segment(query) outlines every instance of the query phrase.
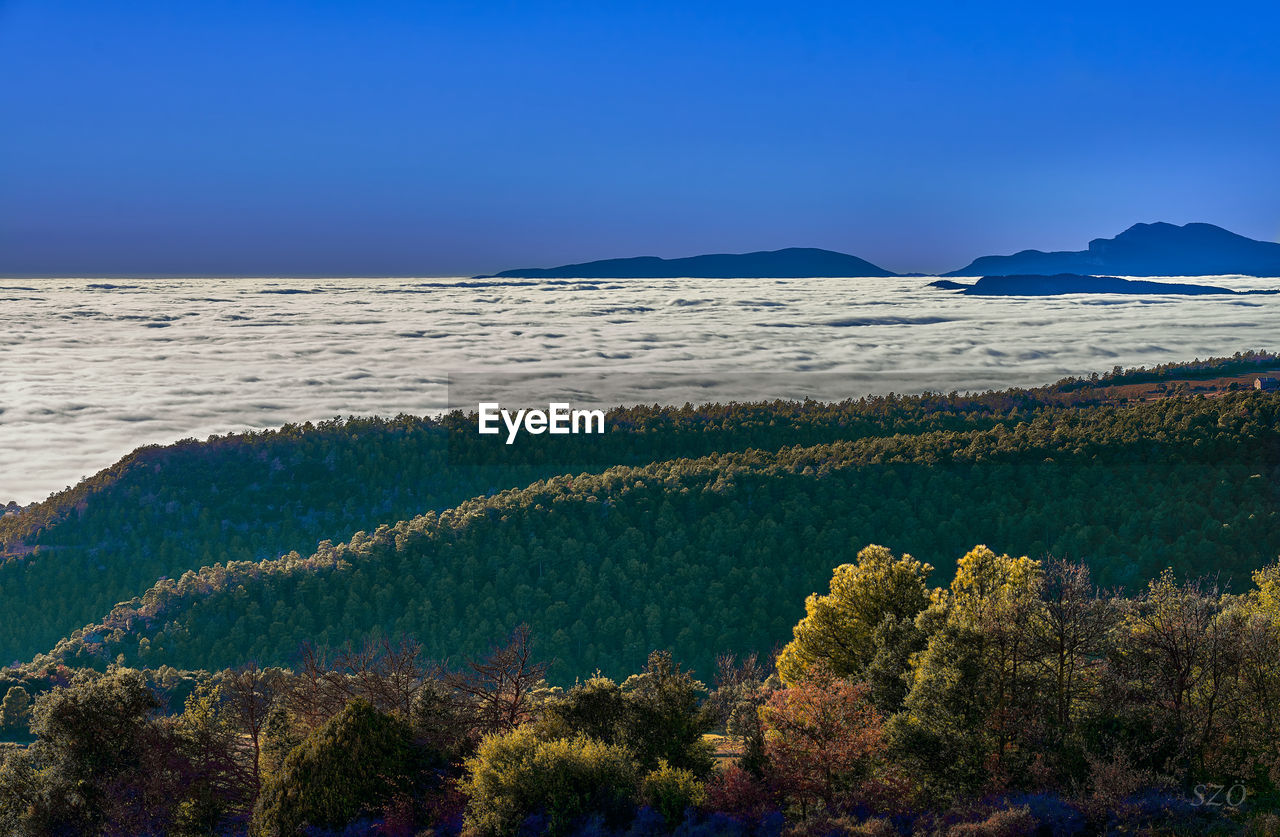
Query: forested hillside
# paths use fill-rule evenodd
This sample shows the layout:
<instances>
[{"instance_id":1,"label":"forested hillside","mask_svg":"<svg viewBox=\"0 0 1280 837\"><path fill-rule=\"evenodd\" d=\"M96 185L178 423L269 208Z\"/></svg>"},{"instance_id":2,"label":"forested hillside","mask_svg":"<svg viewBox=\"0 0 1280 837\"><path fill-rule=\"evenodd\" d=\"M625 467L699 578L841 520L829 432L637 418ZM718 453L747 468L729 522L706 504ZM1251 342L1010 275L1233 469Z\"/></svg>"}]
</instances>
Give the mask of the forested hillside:
<instances>
[{"instance_id":1,"label":"forested hillside","mask_svg":"<svg viewBox=\"0 0 1280 837\"><path fill-rule=\"evenodd\" d=\"M122 656L127 663L202 668L288 661L304 638L333 645L374 632L415 634L431 657L453 657L482 650L491 638L524 621L532 625L556 680L636 669L651 648L668 648L703 673L717 651L766 651L787 638L803 600L864 543L885 543L935 564L945 580L955 556L981 541L1002 552L1076 559L1089 563L1100 583L1138 589L1167 566L1181 573L1215 572L1240 582L1279 553L1280 399L1261 393L1228 393L1216 398L1175 398L1135 405L1050 409L978 430L937 430L767 451L754 450L566 476L467 502L323 547L312 556L216 565L157 585L56 648L54 656L69 663L101 665Z\"/></svg>"},{"instance_id":2,"label":"forested hillside","mask_svg":"<svg viewBox=\"0 0 1280 837\"><path fill-rule=\"evenodd\" d=\"M950 585L933 587L931 566L880 545L866 545L811 597L777 661L719 656L714 681L698 679L668 652L655 651L625 679L596 674L564 689L549 685L537 638L522 626L482 656L438 664L410 637L326 648L309 645L291 669L242 666L217 672L24 666L0 707L0 725L31 743L0 748L0 833L18 835L151 835L155 837L377 835L607 837L955 837L1035 835L1273 835L1280 806L1280 565L1270 563L1233 594L1210 579L1161 574L1128 597L1097 587L1084 564L1009 556L978 545L959 558Z\"/></svg>"},{"instance_id":3,"label":"forested hillside","mask_svg":"<svg viewBox=\"0 0 1280 837\"><path fill-rule=\"evenodd\" d=\"M355 532L453 506L467 499L565 472L711 452L882 435L938 427L987 427L999 418L1019 417L1037 406L1024 395L953 400L942 409L923 399L890 399L834 405L787 403L689 409L637 409L613 412L608 423L612 430L581 463L561 438L534 446L507 447L496 437L477 437L472 420L455 413L440 421L405 416L391 420L355 419L143 449L89 481L30 510L0 520L0 539L10 559L0 564L0 599L6 606L0 621L0 660L25 659L159 580L218 562L275 558L289 551L312 552L321 538L345 540Z\"/></svg>"},{"instance_id":4,"label":"forested hillside","mask_svg":"<svg viewBox=\"0 0 1280 837\"><path fill-rule=\"evenodd\" d=\"M889 397L839 403L779 402L674 408L643 407L611 411L604 437L542 437L536 445L505 446L500 437L476 435L474 419L455 412L439 420L409 416L331 421L140 449L105 471L18 514L0 515L0 661L26 659L159 580L220 562L264 560L293 551L311 554L321 539L345 540L355 533L558 474L755 448L766 449L934 430L971 430L1026 419L1044 409L1061 409L1049 391L1018 391L972 395Z\"/></svg>"}]
</instances>

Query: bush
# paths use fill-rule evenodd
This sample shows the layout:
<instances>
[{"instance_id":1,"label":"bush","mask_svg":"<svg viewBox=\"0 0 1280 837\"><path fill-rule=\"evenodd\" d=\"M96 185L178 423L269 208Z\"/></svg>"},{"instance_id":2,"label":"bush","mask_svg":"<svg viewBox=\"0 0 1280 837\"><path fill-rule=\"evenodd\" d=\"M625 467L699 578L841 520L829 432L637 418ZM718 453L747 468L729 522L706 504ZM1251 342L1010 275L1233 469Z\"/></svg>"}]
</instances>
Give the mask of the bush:
<instances>
[{"instance_id":1,"label":"bush","mask_svg":"<svg viewBox=\"0 0 1280 837\"><path fill-rule=\"evenodd\" d=\"M172 773L160 768L173 754L171 738L150 721L150 715L162 706L138 671L118 669L103 675L88 671L78 672L67 686L53 689L38 696L31 713L31 731L40 738L28 751L34 765L40 769L41 805L50 820L31 830L58 833L163 833L168 831L179 789L175 787Z\"/></svg>"},{"instance_id":2,"label":"bush","mask_svg":"<svg viewBox=\"0 0 1280 837\"><path fill-rule=\"evenodd\" d=\"M264 784L253 819L253 833L265 837L294 837L304 825L338 829L360 816L378 811L411 788L413 768L412 728L400 718L378 712L370 703L357 699L316 730L286 756L277 772Z\"/></svg>"},{"instance_id":3,"label":"bush","mask_svg":"<svg viewBox=\"0 0 1280 837\"><path fill-rule=\"evenodd\" d=\"M760 713L765 725L766 778L794 803L806 807L816 802L831 810L857 804L898 802L907 793L903 782L888 763L882 734L883 720L871 702L867 685L837 678L819 665L805 679L772 694Z\"/></svg>"},{"instance_id":4,"label":"bush","mask_svg":"<svg viewBox=\"0 0 1280 837\"><path fill-rule=\"evenodd\" d=\"M686 810L701 805L705 798L705 787L690 770L671 767L665 760L660 762L659 767L645 775L641 784L641 798L644 803L660 813L666 822L673 826L683 820Z\"/></svg>"},{"instance_id":5,"label":"bush","mask_svg":"<svg viewBox=\"0 0 1280 837\"><path fill-rule=\"evenodd\" d=\"M582 736L571 739L540 740L532 729L521 728L509 733L485 737L475 756L466 761L467 775L460 787L470 801L465 822L469 830L484 835L505 835L516 833L529 818L541 818L549 834L567 834L577 822L594 815L611 825L620 825L633 814L638 771L632 752L621 746L607 744Z\"/></svg>"},{"instance_id":6,"label":"bush","mask_svg":"<svg viewBox=\"0 0 1280 837\"><path fill-rule=\"evenodd\" d=\"M996 811L981 821L954 825L947 831L947 837L1018 837L1035 834L1040 825L1027 806L1020 806Z\"/></svg>"},{"instance_id":7,"label":"bush","mask_svg":"<svg viewBox=\"0 0 1280 837\"><path fill-rule=\"evenodd\" d=\"M750 824L758 823L777 810L777 800L774 794L762 780L734 763L718 773L707 783L705 791L705 804L709 810L726 814L742 822Z\"/></svg>"},{"instance_id":8,"label":"bush","mask_svg":"<svg viewBox=\"0 0 1280 837\"><path fill-rule=\"evenodd\" d=\"M662 759L674 766L691 770L698 776L708 776L714 764L710 748L702 736L711 729L710 717L701 707L701 697L705 692L705 686L675 662L670 652L656 651L650 654L644 672L627 678L621 686L626 712L624 741L635 754L641 768L655 770Z\"/></svg>"}]
</instances>

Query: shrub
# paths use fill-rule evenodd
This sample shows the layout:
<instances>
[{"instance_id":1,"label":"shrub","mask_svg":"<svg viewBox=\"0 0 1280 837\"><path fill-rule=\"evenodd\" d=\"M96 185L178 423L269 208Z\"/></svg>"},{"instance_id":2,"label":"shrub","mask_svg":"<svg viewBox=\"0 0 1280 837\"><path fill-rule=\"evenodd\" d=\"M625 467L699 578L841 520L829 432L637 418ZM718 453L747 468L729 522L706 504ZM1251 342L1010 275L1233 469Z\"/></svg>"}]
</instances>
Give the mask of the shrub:
<instances>
[{"instance_id":1,"label":"shrub","mask_svg":"<svg viewBox=\"0 0 1280 837\"><path fill-rule=\"evenodd\" d=\"M644 803L660 813L668 824L674 826L682 820L687 809L700 806L705 798L705 787L690 770L672 767L664 760L659 763L659 767L645 775L641 784L641 798Z\"/></svg>"},{"instance_id":2,"label":"shrub","mask_svg":"<svg viewBox=\"0 0 1280 837\"><path fill-rule=\"evenodd\" d=\"M1021 837L1036 834L1039 824L1026 805L995 811L981 821L954 825L947 832L947 837Z\"/></svg>"},{"instance_id":3,"label":"shrub","mask_svg":"<svg viewBox=\"0 0 1280 837\"><path fill-rule=\"evenodd\" d=\"M702 738L711 729L710 716L702 710L700 697L706 692L704 685L676 663L669 652L655 651L650 654L644 672L627 678L621 686L626 713L623 740L635 754L639 765L647 770L655 769L662 758L674 766L691 770L698 776L708 776L714 764L710 748Z\"/></svg>"},{"instance_id":4,"label":"shrub","mask_svg":"<svg viewBox=\"0 0 1280 837\"><path fill-rule=\"evenodd\" d=\"M622 746L607 744L582 736L571 739L542 740L527 726L505 734L486 736L474 757L466 761L467 775L460 787L470 801L466 818L467 829L483 835L508 835L517 832L529 818L541 818L549 834L565 834L578 822L593 815L602 817L609 824L621 824L633 814L638 770L631 752Z\"/></svg>"},{"instance_id":5,"label":"shrub","mask_svg":"<svg viewBox=\"0 0 1280 837\"><path fill-rule=\"evenodd\" d=\"M317 729L285 757L278 771L264 784L253 819L253 833L265 837L294 837L304 825L338 829L361 815L376 812L410 789L413 769L412 730L401 718L380 713L369 703L358 698Z\"/></svg>"},{"instance_id":6,"label":"shrub","mask_svg":"<svg viewBox=\"0 0 1280 837\"><path fill-rule=\"evenodd\" d=\"M889 789L898 782L886 760L882 732L883 720L870 701L868 686L833 677L828 670L816 666L806 679L774 693L760 712L764 721L768 762L765 775L794 802L804 807L816 802L827 807L842 807L857 803L888 802L903 792Z\"/></svg>"},{"instance_id":7,"label":"shrub","mask_svg":"<svg viewBox=\"0 0 1280 837\"><path fill-rule=\"evenodd\" d=\"M706 786L704 804L711 811L723 813L743 822L752 824L760 822L777 808L775 796L763 781L736 764L729 766L709 780Z\"/></svg>"}]
</instances>

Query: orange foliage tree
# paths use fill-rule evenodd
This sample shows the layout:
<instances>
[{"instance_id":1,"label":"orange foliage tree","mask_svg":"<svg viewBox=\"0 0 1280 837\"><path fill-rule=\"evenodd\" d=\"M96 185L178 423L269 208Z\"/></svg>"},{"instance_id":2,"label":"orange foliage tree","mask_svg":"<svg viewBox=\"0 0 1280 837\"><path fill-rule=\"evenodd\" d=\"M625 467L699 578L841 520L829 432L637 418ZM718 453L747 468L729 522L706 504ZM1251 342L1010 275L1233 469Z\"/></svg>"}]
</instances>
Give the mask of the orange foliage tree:
<instances>
[{"instance_id":1,"label":"orange foliage tree","mask_svg":"<svg viewBox=\"0 0 1280 837\"><path fill-rule=\"evenodd\" d=\"M815 804L831 809L862 803L891 807L905 795L906 786L887 761L882 731L884 719L871 702L868 685L835 677L828 669L818 667L802 681L774 693L761 711L766 736L767 776L771 784L806 812Z\"/></svg>"}]
</instances>

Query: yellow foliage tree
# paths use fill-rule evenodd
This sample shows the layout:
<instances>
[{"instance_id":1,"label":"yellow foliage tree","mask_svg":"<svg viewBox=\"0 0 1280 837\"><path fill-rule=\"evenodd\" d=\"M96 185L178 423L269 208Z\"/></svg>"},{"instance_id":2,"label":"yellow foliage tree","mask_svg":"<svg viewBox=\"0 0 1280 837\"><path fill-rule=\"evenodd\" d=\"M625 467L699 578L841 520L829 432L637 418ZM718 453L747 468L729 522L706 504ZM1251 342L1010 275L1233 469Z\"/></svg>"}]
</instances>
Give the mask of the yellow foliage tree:
<instances>
[{"instance_id":1,"label":"yellow foliage tree","mask_svg":"<svg viewBox=\"0 0 1280 837\"><path fill-rule=\"evenodd\" d=\"M859 551L856 562L835 568L828 595L811 594L806 601L806 616L793 628L793 639L781 652L777 665L780 676L787 685L797 684L816 665L821 663L834 675L844 677L860 673L874 654L873 638L877 626L888 616L911 620L931 602L927 581L933 567L906 554L897 557L885 546L870 545Z\"/></svg>"}]
</instances>

